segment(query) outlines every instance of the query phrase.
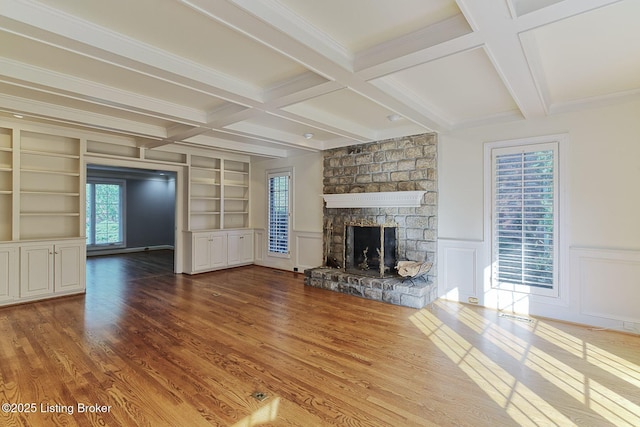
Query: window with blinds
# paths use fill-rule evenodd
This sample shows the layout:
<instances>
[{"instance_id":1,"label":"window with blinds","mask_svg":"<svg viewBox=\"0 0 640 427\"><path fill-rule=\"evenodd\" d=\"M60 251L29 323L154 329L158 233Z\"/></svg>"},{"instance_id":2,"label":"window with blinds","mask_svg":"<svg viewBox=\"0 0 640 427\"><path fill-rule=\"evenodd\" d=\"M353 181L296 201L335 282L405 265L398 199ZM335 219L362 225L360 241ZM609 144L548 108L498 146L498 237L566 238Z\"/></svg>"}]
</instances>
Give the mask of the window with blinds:
<instances>
[{"instance_id":1,"label":"window with blinds","mask_svg":"<svg viewBox=\"0 0 640 427\"><path fill-rule=\"evenodd\" d=\"M268 252L272 254L289 254L289 237L290 215L290 190L291 172L281 172L279 173L268 173Z\"/></svg>"},{"instance_id":2,"label":"window with blinds","mask_svg":"<svg viewBox=\"0 0 640 427\"><path fill-rule=\"evenodd\" d=\"M558 148L556 143L548 143L513 147L493 148L492 153L493 183L492 200L493 207L492 212L492 286L503 289L547 295L551 295L555 290L557 280L558 226L558 170L557 166Z\"/></svg>"}]
</instances>

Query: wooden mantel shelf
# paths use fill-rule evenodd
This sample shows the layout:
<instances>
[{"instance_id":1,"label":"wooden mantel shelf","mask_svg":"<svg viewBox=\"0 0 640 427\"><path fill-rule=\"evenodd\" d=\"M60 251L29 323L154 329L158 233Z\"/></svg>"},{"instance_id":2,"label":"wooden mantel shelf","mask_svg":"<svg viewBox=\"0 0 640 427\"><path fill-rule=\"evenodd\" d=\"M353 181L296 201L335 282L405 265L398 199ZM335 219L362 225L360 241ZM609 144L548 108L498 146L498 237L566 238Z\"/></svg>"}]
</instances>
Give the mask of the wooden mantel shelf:
<instances>
[{"instance_id":1,"label":"wooden mantel shelf","mask_svg":"<svg viewBox=\"0 0 640 427\"><path fill-rule=\"evenodd\" d=\"M421 206L422 199L426 191L399 191L395 192L381 192L359 193L329 194L322 194L327 208L360 208L391 207L417 207Z\"/></svg>"}]
</instances>

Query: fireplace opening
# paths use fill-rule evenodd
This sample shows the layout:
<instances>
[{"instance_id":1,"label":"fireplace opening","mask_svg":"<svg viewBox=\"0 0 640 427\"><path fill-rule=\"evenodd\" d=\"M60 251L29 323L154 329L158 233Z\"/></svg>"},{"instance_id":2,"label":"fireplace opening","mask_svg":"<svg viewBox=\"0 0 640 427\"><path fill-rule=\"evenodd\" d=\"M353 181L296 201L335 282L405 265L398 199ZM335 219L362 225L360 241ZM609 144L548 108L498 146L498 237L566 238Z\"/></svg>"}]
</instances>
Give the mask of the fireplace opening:
<instances>
[{"instance_id":1,"label":"fireplace opening","mask_svg":"<svg viewBox=\"0 0 640 427\"><path fill-rule=\"evenodd\" d=\"M397 261L397 225L379 225L345 224L345 230L344 249L345 271L349 273L381 277L396 276L394 269Z\"/></svg>"}]
</instances>

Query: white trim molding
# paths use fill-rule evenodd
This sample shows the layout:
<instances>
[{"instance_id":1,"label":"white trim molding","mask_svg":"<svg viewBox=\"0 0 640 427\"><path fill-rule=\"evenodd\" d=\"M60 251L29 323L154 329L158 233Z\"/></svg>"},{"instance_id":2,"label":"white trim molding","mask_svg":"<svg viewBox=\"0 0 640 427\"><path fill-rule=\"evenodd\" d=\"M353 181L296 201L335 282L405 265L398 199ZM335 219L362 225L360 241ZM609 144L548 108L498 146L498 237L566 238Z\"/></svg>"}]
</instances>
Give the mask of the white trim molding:
<instances>
[{"instance_id":1,"label":"white trim molding","mask_svg":"<svg viewBox=\"0 0 640 427\"><path fill-rule=\"evenodd\" d=\"M427 191L400 191L396 192L381 192L359 193L329 194L324 194L323 197L327 208L374 208L378 207L382 208L387 207L420 207L424 195Z\"/></svg>"}]
</instances>

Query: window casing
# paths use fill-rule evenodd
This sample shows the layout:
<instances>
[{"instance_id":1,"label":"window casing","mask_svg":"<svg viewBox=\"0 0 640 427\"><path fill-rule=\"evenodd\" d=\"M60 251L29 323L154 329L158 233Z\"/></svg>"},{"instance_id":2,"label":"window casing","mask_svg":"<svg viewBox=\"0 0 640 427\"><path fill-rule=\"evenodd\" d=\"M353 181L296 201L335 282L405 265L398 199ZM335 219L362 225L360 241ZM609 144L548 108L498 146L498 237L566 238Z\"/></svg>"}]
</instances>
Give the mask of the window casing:
<instances>
[{"instance_id":1,"label":"window casing","mask_svg":"<svg viewBox=\"0 0 640 427\"><path fill-rule=\"evenodd\" d=\"M491 281L492 287L499 289L545 296L557 297L559 277L560 229L559 142L547 142L545 143L515 143L491 148L491 244L492 264Z\"/></svg>"},{"instance_id":2,"label":"window casing","mask_svg":"<svg viewBox=\"0 0 640 427\"><path fill-rule=\"evenodd\" d=\"M107 247L112 248L126 247L124 238L125 234L124 208L125 194L125 180L117 180L88 178L86 186L86 237L87 247L95 249Z\"/></svg>"},{"instance_id":3,"label":"window casing","mask_svg":"<svg viewBox=\"0 0 640 427\"><path fill-rule=\"evenodd\" d=\"M291 196L291 171L287 171L271 172L267 173L268 213L268 232L267 245L269 255L287 257L289 256L290 248Z\"/></svg>"}]
</instances>

